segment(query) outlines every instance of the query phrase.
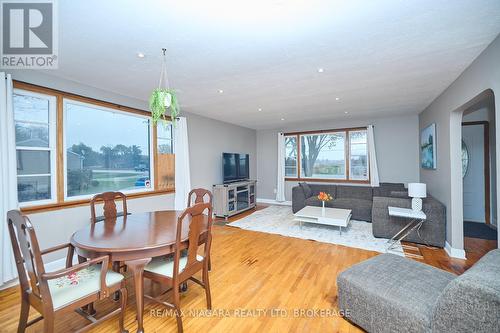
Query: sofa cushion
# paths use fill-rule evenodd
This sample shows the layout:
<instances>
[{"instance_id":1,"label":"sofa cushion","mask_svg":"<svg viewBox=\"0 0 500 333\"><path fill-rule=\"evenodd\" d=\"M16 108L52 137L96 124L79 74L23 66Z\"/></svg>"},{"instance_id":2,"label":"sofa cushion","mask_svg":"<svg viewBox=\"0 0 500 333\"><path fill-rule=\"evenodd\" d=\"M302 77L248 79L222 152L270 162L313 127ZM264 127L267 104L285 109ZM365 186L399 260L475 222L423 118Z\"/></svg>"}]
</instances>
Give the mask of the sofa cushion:
<instances>
[{"instance_id":1,"label":"sofa cushion","mask_svg":"<svg viewBox=\"0 0 500 333\"><path fill-rule=\"evenodd\" d=\"M308 184L304 182L303 183L299 183L304 192L305 197L308 198L312 196L312 190Z\"/></svg>"},{"instance_id":2,"label":"sofa cushion","mask_svg":"<svg viewBox=\"0 0 500 333\"><path fill-rule=\"evenodd\" d=\"M339 198L352 198L368 200L372 200L372 189L371 187L359 186L337 186L337 193L336 197Z\"/></svg>"},{"instance_id":3,"label":"sofa cushion","mask_svg":"<svg viewBox=\"0 0 500 333\"><path fill-rule=\"evenodd\" d=\"M333 196L334 198L336 195L336 185L326 184L309 184L309 185L312 190L312 195L315 196L319 194L320 192L324 192L329 194Z\"/></svg>"},{"instance_id":4,"label":"sofa cushion","mask_svg":"<svg viewBox=\"0 0 500 333\"><path fill-rule=\"evenodd\" d=\"M474 265L463 274L448 284L439 298L434 314L433 323L433 332L498 332L500 327L500 249L496 249L491 251L484 256Z\"/></svg>"},{"instance_id":5,"label":"sofa cushion","mask_svg":"<svg viewBox=\"0 0 500 333\"><path fill-rule=\"evenodd\" d=\"M369 332L431 332L431 321L433 310L442 291L456 277L452 274L412 260L391 254L383 254L353 266L337 276L339 310L344 312L347 318Z\"/></svg>"},{"instance_id":6,"label":"sofa cushion","mask_svg":"<svg viewBox=\"0 0 500 333\"><path fill-rule=\"evenodd\" d=\"M392 191L404 191L406 190L403 183L380 183L379 187L377 187L373 188L373 196L383 197L390 196L390 195Z\"/></svg>"},{"instance_id":7,"label":"sofa cushion","mask_svg":"<svg viewBox=\"0 0 500 333\"><path fill-rule=\"evenodd\" d=\"M331 207L345 209L352 209L352 219L354 220L371 221L372 213L372 200L367 200L351 198L340 198L334 199L331 203Z\"/></svg>"},{"instance_id":8,"label":"sofa cushion","mask_svg":"<svg viewBox=\"0 0 500 333\"><path fill-rule=\"evenodd\" d=\"M408 198L409 196L408 197L408 192L406 191L391 191L390 194L391 197L402 198Z\"/></svg>"}]
</instances>

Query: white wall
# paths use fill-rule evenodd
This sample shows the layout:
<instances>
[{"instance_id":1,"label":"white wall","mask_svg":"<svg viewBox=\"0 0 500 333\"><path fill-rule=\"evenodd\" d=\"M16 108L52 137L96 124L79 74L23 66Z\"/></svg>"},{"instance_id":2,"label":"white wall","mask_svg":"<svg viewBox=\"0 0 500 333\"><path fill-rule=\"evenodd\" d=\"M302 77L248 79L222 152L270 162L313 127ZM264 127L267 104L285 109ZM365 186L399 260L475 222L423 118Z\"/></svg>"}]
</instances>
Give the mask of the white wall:
<instances>
[{"instance_id":1,"label":"white wall","mask_svg":"<svg viewBox=\"0 0 500 333\"><path fill-rule=\"evenodd\" d=\"M290 127L272 130L257 130L257 186L259 199L275 199L274 189L276 188L277 172L277 132L287 132L328 129L366 126L370 124L374 125L374 132L380 180L382 182L401 182L405 183L418 181L419 177L418 166L418 115L409 115L386 118L377 118L365 120L348 118L343 121L316 122L307 120L302 124ZM291 190L298 182L285 182L285 194L286 200L291 200Z\"/></svg>"}]
</instances>

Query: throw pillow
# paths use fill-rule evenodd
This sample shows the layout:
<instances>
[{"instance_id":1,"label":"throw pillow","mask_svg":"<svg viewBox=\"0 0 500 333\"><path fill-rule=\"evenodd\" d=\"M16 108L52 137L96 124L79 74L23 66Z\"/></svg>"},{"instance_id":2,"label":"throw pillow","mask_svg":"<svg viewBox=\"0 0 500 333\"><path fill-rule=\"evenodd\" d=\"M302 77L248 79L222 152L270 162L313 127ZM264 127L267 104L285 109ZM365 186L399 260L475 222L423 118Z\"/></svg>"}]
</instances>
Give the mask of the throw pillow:
<instances>
[{"instance_id":1,"label":"throw pillow","mask_svg":"<svg viewBox=\"0 0 500 333\"><path fill-rule=\"evenodd\" d=\"M302 188L304 192L305 197L308 198L312 196L312 189L310 187L307 183L303 182L304 183L299 183L299 184Z\"/></svg>"}]
</instances>

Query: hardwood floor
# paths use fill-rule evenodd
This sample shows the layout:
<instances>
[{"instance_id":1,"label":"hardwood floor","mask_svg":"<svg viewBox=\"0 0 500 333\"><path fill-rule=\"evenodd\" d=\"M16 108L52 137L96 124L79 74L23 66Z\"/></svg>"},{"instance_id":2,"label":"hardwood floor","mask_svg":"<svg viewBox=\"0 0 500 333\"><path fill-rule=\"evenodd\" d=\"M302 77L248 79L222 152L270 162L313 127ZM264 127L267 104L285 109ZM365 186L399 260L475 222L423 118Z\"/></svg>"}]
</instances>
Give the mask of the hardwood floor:
<instances>
[{"instance_id":1,"label":"hardwood floor","mask_svg":"<svg viewBox=\"0 0 500 333\"><path fill-rule=\"evenodd\" d=\"M224 220L217 219L213 228L212 269L210 276L213 310L211 315L206 310L204 290L193 283L189 283L189 290L181 295L181 308L185 311L184 328L186 332L208 331L213 332L316 332L362 332L357 328L335 314L337 293L336 278L338 273L354 264L376 255L377 253L348 247L243 230L225 225ZM0 332L16 332L20 307L18 286L0 291ZM442 249L431 249L420 245L419 250L423 257L422 261L437 267L461 274L477 259L479 253L467 260L450 259ZM165 315L164 308L146 300L144 325L146 332L176 332L176 323L173 317ZM56 318L56 332L71 332L83 326L86 321L76 314L71 314ZM130 332L136 331L134 298L129 296L125 325ZM116 332L118 328L118 318L109 320L90 332ZM99 315L118 305L109 301L103 301L95 305ZM27 329L27 332L42 332L42 321ZM153 287L146 283L146 292L150 293ZM235 220L253 212L248 212L230 220ZM36 310L31 310L32 318L36 317ZM133 291L129 278L129 291ZM312 310L324 310L322 314ZM266 208L261 205L256 209ZM167 292L166 299L171 297Z\"/></svg>"}]
</instances>

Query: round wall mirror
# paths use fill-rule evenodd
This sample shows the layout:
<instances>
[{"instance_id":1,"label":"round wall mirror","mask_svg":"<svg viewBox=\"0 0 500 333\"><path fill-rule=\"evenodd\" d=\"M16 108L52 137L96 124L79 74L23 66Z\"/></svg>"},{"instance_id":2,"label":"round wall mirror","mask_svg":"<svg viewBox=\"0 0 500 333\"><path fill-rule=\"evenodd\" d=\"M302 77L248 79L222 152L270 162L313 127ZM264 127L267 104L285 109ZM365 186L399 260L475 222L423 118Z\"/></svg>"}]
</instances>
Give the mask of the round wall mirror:
<instances>
[{"instance_id":1,"label":"round wall mirror","mask_svg":"<svg viewBox=\"0 0 500 333\"><path fill-rule=\"evenodd\" d=\"M463 140L462 143L462 177L466 177L465 176L467 173L469 165L469 154L467 146Z\"/></svg>"}]
</instances>

